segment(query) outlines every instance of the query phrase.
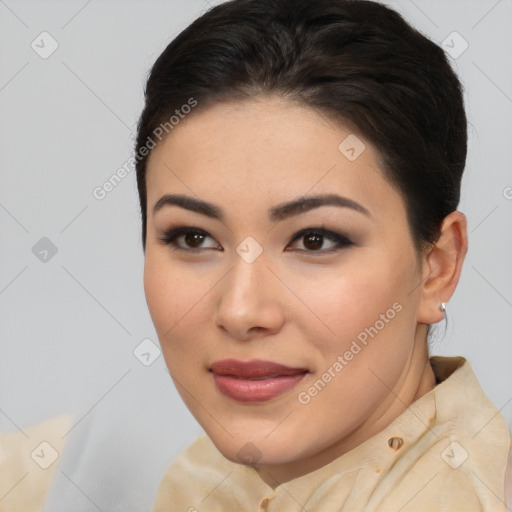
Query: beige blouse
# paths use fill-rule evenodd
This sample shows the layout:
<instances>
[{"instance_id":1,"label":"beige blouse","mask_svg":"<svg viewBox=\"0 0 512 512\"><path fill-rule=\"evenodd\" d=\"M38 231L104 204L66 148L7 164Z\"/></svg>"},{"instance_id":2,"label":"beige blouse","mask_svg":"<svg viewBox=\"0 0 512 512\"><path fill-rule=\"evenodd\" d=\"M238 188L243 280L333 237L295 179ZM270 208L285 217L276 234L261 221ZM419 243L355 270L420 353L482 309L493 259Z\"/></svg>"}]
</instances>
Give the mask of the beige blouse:
<instances>
[{"instance_id":1,"label":"beige blouse","mask_svg":"<svg viewBox=\"0 0 512 512\"><path fill-rule=\"evenodd\" d=\"M505 420L483 392L468 362L463 358L431 357L431 363L439 383L433 390L416 401L386 429L324 467L280 486L273 490L262 481L253 468L227 461L206 435L201 436L174 461L161 481L153 512L243 512L247 511L294 512L367 511L413 512L434 511L439 512L506 511L504 475L510 446L510 436ZM71 415L61 415L20 431L0 434L0 512L41 512L48 491L57 471L73 419Z\"/></svg>"},{"instance_id":2,"label":"beige blouse","mask_svg":"<svg viewBox=\"0 0 512 512\"><path fill-rule=\"evenodd\" d=\"M66 435L72 425L73 418L72 414L64 414L47 419L43 422L28 428L0 434L0 512L42 512L47 493L56 473L67 438Z\"/></svg>"},{"instance_id":3,"label":"beige blouse","mask_svg":"<svg viewBox=\"0 0 512 512\"><path fill-rule=\"evenodd\" d=\"M196 439L169 467L159 486L153 512L331 512L377 511L382 512L439 512L506 511L505 474L510 447L510 435L505 419L484 393L469 363L464 358L435 356L430 359L438 383L435 388L416 401L384 430L322 468L280 485L274 490L264 482L253 468L227 460L205 434Z\"/></svg>"}]
</instances>

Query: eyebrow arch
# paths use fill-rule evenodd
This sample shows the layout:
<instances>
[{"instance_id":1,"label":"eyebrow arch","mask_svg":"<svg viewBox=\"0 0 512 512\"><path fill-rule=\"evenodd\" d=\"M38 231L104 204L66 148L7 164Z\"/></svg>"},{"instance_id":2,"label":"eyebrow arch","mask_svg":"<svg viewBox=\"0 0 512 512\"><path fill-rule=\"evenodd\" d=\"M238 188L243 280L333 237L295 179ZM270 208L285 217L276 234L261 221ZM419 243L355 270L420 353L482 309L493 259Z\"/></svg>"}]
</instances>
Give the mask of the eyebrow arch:
<instances>
[{"instance_id":1,"label":"eyebrow arch","mask_svg":"<svg viewBox=\"0 0 512 512\"><path fill-rule=\"evenodd\" d=\"M363 214L368 217L372 217L370 211L360 204L348 198L334 194L327 194L308 197L304 197L280 204L274 207L269 210L269 219L274 222L282 221L293 216L299 215L323 206L335 206L349 208ZM183 195L177 194L166 194L157 201L153 208L153 215L167 205L175 205L191 211L196 212L217 220L224 221L225 217L223 210L214 204Z\"/></svg>"}]
</instances>

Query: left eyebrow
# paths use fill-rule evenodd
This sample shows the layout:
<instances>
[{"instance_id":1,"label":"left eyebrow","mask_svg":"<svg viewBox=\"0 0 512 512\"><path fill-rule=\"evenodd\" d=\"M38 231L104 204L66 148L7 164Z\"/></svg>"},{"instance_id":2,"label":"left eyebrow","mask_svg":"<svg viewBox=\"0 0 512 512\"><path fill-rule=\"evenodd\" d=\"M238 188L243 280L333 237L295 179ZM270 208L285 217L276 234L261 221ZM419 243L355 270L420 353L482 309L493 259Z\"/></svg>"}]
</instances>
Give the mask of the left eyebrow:
<instances>
[{"instance_id":1,"label":"left eyebrow","mask_svg":"<svg viewBox=\"0 0 512 512\"><path fill-rule=\"evenodd\" d=\"M335 206L349 208L371 218L372 216L369 210L360 204L348 198L334 194L321 195L305 198L305 197L281 204L270 209L269 214L270 220L276 222L284 220L292 216L298 215L323 206Z\"/></svg>"},{"instance_id":2,"label":"left eyebrow","mask_svg":"<svg viewBox=\"0 0 512 512\"><path fill-rule=\"evenodd\" d=\"M370 211L360 204L348 198L334 194L327 194L300 198L272 207L269 211L269 219L274 222L282 221L293 216L299 215L323 206L335 206L348 208L363 214L368 217L372 217ZM184 195L176 194L166 194L157 201L153 208L153 215L162 208L167 205L174 205L221 221L225 221L225 213L221 208L211 203Z\"/></svg>"}]
</instances>

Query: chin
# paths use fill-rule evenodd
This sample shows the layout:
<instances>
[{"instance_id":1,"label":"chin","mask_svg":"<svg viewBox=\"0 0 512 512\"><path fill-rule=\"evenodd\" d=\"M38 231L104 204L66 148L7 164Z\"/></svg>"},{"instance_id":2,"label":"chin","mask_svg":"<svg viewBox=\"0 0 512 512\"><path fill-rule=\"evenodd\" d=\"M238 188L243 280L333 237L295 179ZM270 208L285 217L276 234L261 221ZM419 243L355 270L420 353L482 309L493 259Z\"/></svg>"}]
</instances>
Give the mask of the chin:
<instances>
[{"instance_id":1,"label":"chin","mask_svg":"<svg viewBox=\"0 0 512 512\"><path fill-rule=\"evenodd\" d=\"M279 465L295 461L303 456L302 451L298 445L290 440L299 438L299 435L293 435L285 432L278 436L272 435L272 439L268 438L262 438L261 431L253 435L249 432L245 434L232 437L224 433L221 437L208 434L210 438L217 448L225 458L235 463L251 466L258 465ZM303 448L303 440L301 444Z\"/></svg>"}]
</instances>

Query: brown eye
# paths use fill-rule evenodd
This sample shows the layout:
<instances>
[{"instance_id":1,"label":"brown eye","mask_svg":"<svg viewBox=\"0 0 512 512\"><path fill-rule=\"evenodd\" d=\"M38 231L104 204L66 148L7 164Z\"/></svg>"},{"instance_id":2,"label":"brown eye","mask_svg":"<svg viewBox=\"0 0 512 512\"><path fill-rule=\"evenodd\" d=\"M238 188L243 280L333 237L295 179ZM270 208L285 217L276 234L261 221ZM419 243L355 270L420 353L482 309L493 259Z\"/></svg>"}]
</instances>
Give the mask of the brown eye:
<instances>
[{"instance_id":1,"label":"brown eye","mask_svg":"<svg viewBox=\"0 0 512 512\"><path fill-rule=\"evenodd\" d=\"M204 249L210 249L223 250L207 232L191 227L183 226L177 228L171 229L165 233L163 237L160 238L163 243L170 246L175 250L194 252L198 252Z\"/></svg>"},{"instance_id":2,"label":"brown eye","mask_svg":"<svg viewBox=\"0 0 512 512\"><path fill-rule=\"evenodd\" d=\"M316 234L312 233L310 234L304 235L303 240L304 246L308 249L312 250L316 250L321 249L324 241L324 238L321 234L320 236Z\"/></svg>"},{"instance_id":3,"label":"brown eye","mask_svg":"<svg viewBox=\"0 0 512 512\"><path fill-rule=\"evenodd\" d=\"M184 240L185 242L188 246L196 248L201 246L201 245L204 241L205 236L203 234L199 233L189 233L184 235Z\"/></svg>"},{"instance_id":4,"label":"brown eye","mask_svg":"<svg viewBox=\"0 0 512 512\"><path fill-rule=\"evenodd\" d=\"M345 236L341 234L320 227L318 228L310 228L304 229L294 235L291 244L302 242L303 248L299 246L297 249L302 252L323 254L335 252L341 249L354 245L354 243Z\"/></svg>"}]
</instances>

